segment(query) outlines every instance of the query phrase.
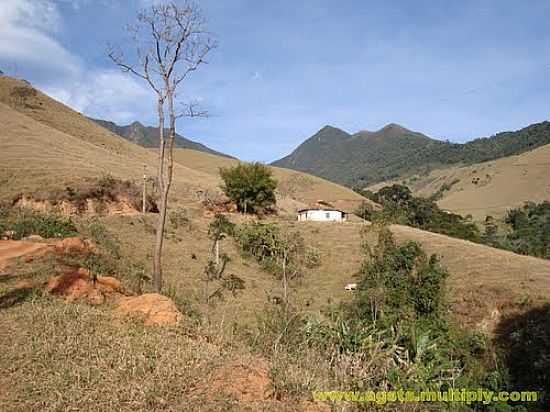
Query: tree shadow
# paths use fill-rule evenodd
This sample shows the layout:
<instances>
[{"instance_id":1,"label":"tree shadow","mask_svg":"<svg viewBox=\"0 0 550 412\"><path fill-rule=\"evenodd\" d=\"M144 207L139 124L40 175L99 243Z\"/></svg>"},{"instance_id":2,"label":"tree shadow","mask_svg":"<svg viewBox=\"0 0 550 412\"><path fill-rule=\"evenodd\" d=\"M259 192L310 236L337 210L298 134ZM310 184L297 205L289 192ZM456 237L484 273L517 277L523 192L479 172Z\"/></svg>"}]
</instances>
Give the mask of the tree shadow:
<instances>
[{"instance_id":1,"label":"tree shadow","mask_svg":"<svg viewBox=\"0 0 550 412\"><path fill-rule=\"evenodd\" d=\"M531 402L523 404L530 411L550 411L550 304L545 304L523 313L507 317L500 322L496 329L496 342L503 353L503 359L508 370L511 390L518 391L537 391L544 398L540 401L535 403Z\"/></svg>"},{"instance_id":2,"label":"tree shadow","mask_svg":"<svg viewBox=\"0 0 550 412\"><path fill-rule=\"evenodd\" d=\"M33 288L19 288L21 289L16 289L5 293L0 296L0 310L9 308L18 304L20 304L33 295L35 291Z\"/></svg>"}]
</instances>

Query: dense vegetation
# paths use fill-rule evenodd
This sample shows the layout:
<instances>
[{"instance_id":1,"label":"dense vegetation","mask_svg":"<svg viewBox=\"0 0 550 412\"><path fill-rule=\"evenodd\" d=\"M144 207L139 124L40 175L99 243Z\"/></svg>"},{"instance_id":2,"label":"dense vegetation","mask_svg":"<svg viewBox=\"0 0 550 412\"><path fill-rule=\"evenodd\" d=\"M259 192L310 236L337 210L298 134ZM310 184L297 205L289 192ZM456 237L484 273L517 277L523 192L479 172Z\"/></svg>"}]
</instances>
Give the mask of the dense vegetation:
<instances>
[{"instance_id":1,"label":"dense vegetation","mask_svg":"<svg viewBox=\"0 0 550 412\"><path fill-rule=\"evenodd\" d=\"M475 224L457 214L442 210L437 205L434 197L428 199L413 196L409 188L398 184L382 188L376 193L366 190L358 190L359 193L383 206L383 210L375 211L366 204L358 208L354 213L361 217L374 222L401 224L476 242L526 255L544 258L550 258L550 202L546 201L539 204L529 202L522 207L510 210L501 225L493 217L489 216L485 220L483 233L481 233Z\"/></svg>"},{"instance_id":2,"label":"dense vegetation","mask_svg":"<svg viewBox=\"0 0 550 412\"><path fill-rule=\"evenodd\" d=\"M546 258L550 258L550 202L546 201L539 204L528 203L521 208L514 209L508 212L505 221L511 228L511 232L507 236L508 243L511 249L518 253L531 255Z\"/></svg>"},{"instance_id":3,"label":"dense vegetation","mask_svg":"<svg viewBox=\"0 0 550 412\"><path fill-rule=\"evenodd\" d=\"M433 199L429 199L413 196L409 188L402 185L395 184L383 188L376 193L359 190L360 193L383 206L383 210L375 211L365 205L357 210L356 214L363 218L376 222L392 223L406 225L467 240L480 242L481 237L475 224L468 221L461 216L447 211L441 210Z\"/></svg>"},{"instance_id":4,"label":"dense vegetation","mask_svg":"<svg viewBox=\"0 0 550 412\"><path fill-rule=\"evenodd\" d=\"M275 363L272 373L273 387L276 395L297 396L305 391L319 389L318 383L320 379L333 390L356 391L390 391L394 390L441 391L477 388L496 391L512 390L506 367L497 360L495 349L487 337L455 327L449 320L445 296L446 271L435 256L427 256L418 244L411 242L398 247L387 228L378 228L378 242L373 249L364 242L364 260L360 274L361 278L355 297L351 302L328 311L323 318L307 315L290 307L272 307L259 315L261 329L252 336L253 344ZM491 405L431 403L432 410L501 412L526 411L523 405L516 406L494 401ZM421 405L411 404L390 405L374 402L354 404L355 410L394 410L411 411L422 410ZM534 384L522 390L538 387Z\"/></svg>"},{"instance_id":5,"label":"dense vegetation","mask_svg":"<svg viewBox=\"0 0 550 412\"><path fill-rule=\"evenodd\" d=\"M16 240L24 238L31 235L38 235L44 238L61 238L75 236L78 232L74 222L69 218L64 217L52 214L48 214L36 211L4 207L0 206L0 237L5 236Z\"/></svg>"},{"instance_id":6,"label":"dense vegetation","mask_svg":"<svg viewBox=\"0 0 550 412\"><path fill-rule=\"evenodd\" d=\"M516 208L509 211L504 220L505 227L502 230L494 219L490 215L486 218L483 238L484 242L492 246L510 250L520 254L528 255L550 259L550 202L546 201L539 204L531 202L526 203L523 207Z\"/></svg>"},{"instance_id":7,"label":"dense vegetation","mask_svg":"<svg viewBox=\"0 0 550 412\"><path fill-rule=\"evenodd\" d=\"M240 163L233 167L220 169L220 174L223 181L222 189L228 198L236 204L238 210L243 213L248 213L261 214L269 212L276 203L275 190L277 186L277 182L272 176L271 170L266 166L260 163L257 162L253 163Z\"/></svg>"},{"instance_id":8,"label":"dense vegetation","mask_svg":"<svg viewBox=\"0 0 550 412\"><path fill-rule=\"evenodd\" d=\"M541 122L513 132L503 132L487 138L480 138L464 144L453 143L432 139L420 133L414 132L394 124L389 125L376 132L361 132L351 135L339 129L327 126L303 143L291 154L273 163L274 165L307 172L346 185L364 187L374 183L407 176L417 172L425 173L436 167L454 164L469 164L487 161L521 153L546 144L550 143L550 122Z\"/></svg>"}]
</instances>

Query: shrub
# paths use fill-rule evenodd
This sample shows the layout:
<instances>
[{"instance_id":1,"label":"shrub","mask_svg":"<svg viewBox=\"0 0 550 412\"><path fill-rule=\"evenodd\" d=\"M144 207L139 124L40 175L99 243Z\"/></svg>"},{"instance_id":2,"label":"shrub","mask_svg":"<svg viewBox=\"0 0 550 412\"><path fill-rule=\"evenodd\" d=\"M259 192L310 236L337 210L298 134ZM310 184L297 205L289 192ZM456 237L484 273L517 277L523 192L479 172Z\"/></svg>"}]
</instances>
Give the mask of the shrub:
<instances>
[{"instance_id":1,"label":"shrub","mask_svg":"<svg viewBox=\"0 0 550 412\"><path fill-rule=\"evenodd\" d=\"M267 166L257 163L240 163L236 166L231 168L220 168L220 174L223 180L222 189L229 199L235 203L239 211L243 213L247 213L262 214L269 211L276 204L275 191L277 183L273 178L271 170Z\"/></svg>"},{"instance_id":2,"label":"shrub","mask_svg":"<svg viewBox=\"0 0 550 412\"><path fill-rule=\"evenodd\" d=\"M67 186L64 190L42 193L33 193L32 199L48 201L55 205L66 200L71 203L80 211L84 211L87 207L88 200L94 200L98 202L100 208L104 202L115 202L123 199L128 201L136 210L142 210L143 193L141 187L131 181L117 179L109 175L105 175L98 179L89 179L79 182L79 185ZM152 195L146 194L146 211L156 213L158 209L155 199Z\"/></svg>"},{"instance_id":3,"label":"shrub","mask_svg":"<svg viewBox=\"0 0 550 412\"><path fill-rule=\"evenodd\" d=\"M75 225L71 219L67 217L63 217L58 215L23 209L0 209L0 234L10 230L14 232L13 239L20 239L32 235L38 235L44 238L63 238L77 235L78 231Z\"/></svg>"},{"instance_id":4,"label":"shrub","mask_svg":"<svg viewBox=\"0 0 550 412\"><path fill-rule=\"evenodd\" d=\"M281 230L276 224L268 223L254 223L240 226L236 232L236 238L242 250L245 254L253 257L267 270L278 276L282 276L283 264L285 264L288 271L297 275L304 260L305 252L306 248L302 236L297 232L289 232Z\"/></svg>"},{"instance_id":5,"label":"shrub","mask_svg":"<svg viewBox=\"0 0 550 412\"><path fill-rule=\"evenodd\" d=\"M191 226L191 221L188 215L187 209L183 208L178 208L169 212L168 217L169 222L172 227L176 230L181 227L185 227L189 229Z\"/></svg>"},{"instance_id":6,"label":"shrub","mask_svg":"<svg viewBox=\"0 0 550 412\"><path fill-rule=\"evenodd\" d=\"M98 246L106 253L113 257L113 258L118 259L121 257L120 246L118 239L106 228L106 226L97 219L92 219L82 231Z\"/></svg>"},{"instance_id":7,"label":"shrub","mask_svg":"<svg viewBox=\"0 0 550 412\"><path fill-rule=\"evenodd\" d=\"M506 236L507 247L518 253L531 255L544 258L550 258L550 202L546 201L539 204L529 202L522 207L510 210L505 219L505 223L509 225L511 232Z\"/></svg>"},{"instance_id":8,"label":"shrub","mask_svg":"<svg viewBox=\"0 0 550 412\"><path fill-rule=\"evenodd\" d=\"M409 242L401 246L397 246L390 231L384 227L379 232L378 243L374 249L366 249L366 256L361 269L362 279L359 283L359 288L354 304L354 309L361 318L383 323L387 325L392 324L398 319L405 320L413 320L425 317L436 319L440 318L444 308L444 283L447 273L440 265L436 256L427 257L420 246L414 242Z\"/></svg>"},{"instance_id":9,"label":"shrub","mask_svg":"<svg viewBox=\"0 0 550 412\"><path fill-rule=\"evenodd\" d=\"M462 216L446 211L441 210L437 205L433 199L427 199L413 196L409 188L402 185L395 184L391 186L385 187L373 195L373 200L384 206L381 211L374 211L360 210L356 212L359 216L384 224L393 223L407 225L420 228L426 230L472 241L480 242L481 240L478 229L475 224L466 221Z\"/></svg>"}]
</instances>

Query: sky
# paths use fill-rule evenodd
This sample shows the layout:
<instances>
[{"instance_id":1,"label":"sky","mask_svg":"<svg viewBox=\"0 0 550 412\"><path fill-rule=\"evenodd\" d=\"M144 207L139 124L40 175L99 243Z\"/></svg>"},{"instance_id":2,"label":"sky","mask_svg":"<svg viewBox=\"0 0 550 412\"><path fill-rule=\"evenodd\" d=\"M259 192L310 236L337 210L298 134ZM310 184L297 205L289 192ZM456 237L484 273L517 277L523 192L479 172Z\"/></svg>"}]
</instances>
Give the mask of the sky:
<instances>
[{"instance_id":1,"label":"sky","mask_svg":"<svg viewBox=\"0 0 550 412\"><path fill-rule=\"evenodd\" d=\"M536 122L550 119L550 0L470 0L454 1L432 0L331 0L196 0L218 44L204 65L187 80L179 94L187 100L198 100L209 113L209 118L179 119L177 133L244 160L272 161L289 153L304 140L328 124L352 133L361 130L376 130L388 123L397 123L435 138L461 142L507 130L515 130ZM133 47L125 32L126 25L133 22L139 9L150 6L152 0L0 0L0 69L7 74L28 80L36 87L84 114L125 124L138 120L146 125L155 125L155 100L144 81L119 70L105 57L108 42L126 49Z\"/></svg>"}]
</instances>

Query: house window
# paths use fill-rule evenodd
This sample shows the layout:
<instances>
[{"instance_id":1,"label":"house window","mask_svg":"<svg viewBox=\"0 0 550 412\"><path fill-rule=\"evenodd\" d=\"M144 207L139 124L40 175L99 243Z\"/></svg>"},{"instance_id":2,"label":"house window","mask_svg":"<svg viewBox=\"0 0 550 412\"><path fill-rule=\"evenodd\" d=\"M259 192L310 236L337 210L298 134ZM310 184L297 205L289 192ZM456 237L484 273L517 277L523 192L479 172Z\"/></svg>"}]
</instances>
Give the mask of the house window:
<instances>
[{"instance_id":1,"label":"house window","mask_svg":"<svg viewBox=\"0 0 550 412\"><path fill-rule=\"evenodd\" d=\"M328 213L325 213L326 219L329 219L330 217L330 212L326 212Z\"/></svg>"}]
</instances>

